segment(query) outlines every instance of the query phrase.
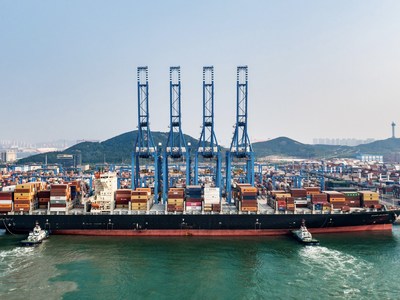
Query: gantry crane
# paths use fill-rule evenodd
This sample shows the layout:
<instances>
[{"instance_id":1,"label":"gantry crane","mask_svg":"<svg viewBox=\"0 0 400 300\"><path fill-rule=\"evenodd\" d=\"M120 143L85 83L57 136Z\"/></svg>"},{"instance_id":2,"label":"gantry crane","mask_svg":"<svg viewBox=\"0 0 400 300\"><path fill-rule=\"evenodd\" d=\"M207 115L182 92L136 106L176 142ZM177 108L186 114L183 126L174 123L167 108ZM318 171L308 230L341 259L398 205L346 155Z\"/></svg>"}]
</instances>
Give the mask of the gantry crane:
<instances>
[{"instance_id":1,"label":"gantry crane","mask_svg":"<svg viewBox=\"0 0 400 300\"><path fill-rule=\"evenodd\" d=\"M190 153L183 134L181 126L181 91L180 66L170 67L170 129L166 146L164 147L163 160L163 198L164 204L167 200L169 183L169 175L168 160L171 159L175 161L181 161L185 158L186 166L186 184L190 184Z\"/></svg>"},{"instance_id":2,"label":"gantry crane","mask_svg":"<svg viewBox=\"0 0 400 300\"><path fill-rule=\"evenodd\" d=\"M138 103L138 131L136 140L134 146L134 150L132 154L132 168L131 172L132 180L132 189L139 187L141 182L140 171L140 164L142 159L153 162L154 168L154 201L158 203L159 182L160 178L159 159L159 152L155 145L150 129L149 116L149 101L148 66L143 67L138 67L137 70Z\"/></svg>"},{"instance_id":3,"label":"gantry crane","mask_svg":"<svg viewBox=\"0 0 400 300\"><path fill-rule=\"evenodd\" d=\"M214 70L213 66L203 67L203 115L202 130L195 156L194 177L194 184L199 184L199 158L203 158L203 161L215 161L216 165L216 168L210 168L206 176L212 176L214 179L214 183L216 187L221 187L221 155L214 129Z\"/></svg>"},{"instance_id":4,"label":"gantry crane","mask_svg":"<svg viewBox=\"0 0 400 300\"><path fill-rule=\"evenodd\" d=\"M248 111L247 113L248 105L248 66L237 66L237 94L236 121L234 134L229 151L226 154L226 192L227 202L230 203L232 195L232 163L234 158L237 161L245 161L246 169L245 168L246 176L246 182L254 186L254 154L248 134L247 128Z\"/></svg>"}]
</instances>

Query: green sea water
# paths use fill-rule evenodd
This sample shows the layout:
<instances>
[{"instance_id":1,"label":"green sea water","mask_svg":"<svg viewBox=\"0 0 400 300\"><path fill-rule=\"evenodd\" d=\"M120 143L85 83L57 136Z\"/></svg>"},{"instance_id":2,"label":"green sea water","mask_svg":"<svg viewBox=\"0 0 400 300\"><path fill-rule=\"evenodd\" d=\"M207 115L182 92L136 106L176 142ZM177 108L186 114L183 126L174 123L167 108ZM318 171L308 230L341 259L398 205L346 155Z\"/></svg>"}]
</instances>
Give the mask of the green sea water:
<instances>
[{"instance_id":1,"label":"green sea water","mask_svg":"<svg viewBox=\"0 0 400 300\"><path fill-rule=\"evenodd\" d=\"M19 247L18 243L24 236L0 235L0 299L400 299L400 226L395 226L392 232L386 232L314 235L322 242L320 246L302 246L290 237L212 238L185 237L179 238L159 238L52 236L40 246L33 248Z\"/></svg>"}]
</instances>

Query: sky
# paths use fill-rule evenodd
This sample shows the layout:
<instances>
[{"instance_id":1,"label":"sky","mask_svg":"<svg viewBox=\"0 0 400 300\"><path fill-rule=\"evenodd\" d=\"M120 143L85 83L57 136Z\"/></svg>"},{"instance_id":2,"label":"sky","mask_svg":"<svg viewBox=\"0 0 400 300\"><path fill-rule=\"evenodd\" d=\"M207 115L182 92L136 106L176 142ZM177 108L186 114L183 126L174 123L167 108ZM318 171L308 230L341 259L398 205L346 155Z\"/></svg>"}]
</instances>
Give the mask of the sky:
<instances>
[{"instance_id":1,"label":"sky","mask_svg":"<svg viewBox=\"0 0 400 300\"><path fill-rule=\"evenodd\" d=\"M21 140L31 142L58 140L104 140L137 128L137 96L136 67L149 66L149 95L150 127L152 131L169 131L169 66L181 66L183 133L200 138L202 117L202 67L213 65L215 74L215 130L219 144L229 146L233 134L236 110L236 68L240 65L249 65L248 117L248 130L252 142L286 136L308 144L317 137L338 138L383 139L391 136L391 122L400 123L400 1L339 0L313 1L233 1L101 1L97 0L39 1L0 1L0 100L2 127L0 139Z\"/></svg>"}]
</instances>

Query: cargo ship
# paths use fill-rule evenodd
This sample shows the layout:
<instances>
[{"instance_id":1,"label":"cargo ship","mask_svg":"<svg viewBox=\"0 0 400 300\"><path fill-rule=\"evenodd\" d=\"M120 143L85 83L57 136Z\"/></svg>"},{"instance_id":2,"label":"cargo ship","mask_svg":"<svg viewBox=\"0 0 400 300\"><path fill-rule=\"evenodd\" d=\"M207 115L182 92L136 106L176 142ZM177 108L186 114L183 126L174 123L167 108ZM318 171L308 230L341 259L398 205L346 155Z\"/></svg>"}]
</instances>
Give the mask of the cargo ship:
<instances>
[{"instance_id":1,"label":"cargo ship","mask_svg":"<svg viewBox=\"0 0 400 300\"><path fill-rule=\"evenodd\" d=\"M116 176L110 172L95 178L95 194L91 197L83 199L79 182L55 184L46 187L44 183L35 182L17 185L13 191L0 191L0 228L10 233L27 233L36 223L53 234L107 236L261 236L286 235L306 222L308 229L311 233L328 233L378 230L390 230L400 214L400 209L390 210L379 203L379 196L376 192L365 191L346 193L327 191L320 191L318 187L302 188L278 191L270 191L266 198L260 197L256 188L246 184L237 184L233 192L234 204L229 204L222 201L219 195L219 189L214 187L190 186L183 188L171 188L168 193L168 199L165 204L153 204L151 188L125 189L117 189Z\"/></svg>"}]
</instances>

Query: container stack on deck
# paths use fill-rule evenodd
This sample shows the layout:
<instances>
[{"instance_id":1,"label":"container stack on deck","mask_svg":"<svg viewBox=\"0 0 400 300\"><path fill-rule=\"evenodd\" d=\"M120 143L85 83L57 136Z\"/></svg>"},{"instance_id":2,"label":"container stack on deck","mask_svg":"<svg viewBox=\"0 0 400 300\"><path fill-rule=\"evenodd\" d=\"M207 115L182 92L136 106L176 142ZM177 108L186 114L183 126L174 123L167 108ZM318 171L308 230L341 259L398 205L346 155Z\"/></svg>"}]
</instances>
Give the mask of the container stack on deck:
<instances>
[{"instance_id":1,"label":"container stack on deck","mask_svg":"<svg viewBox=\"0 0 400 300\"><path fill-rule=\"evenodd\" d=\"M47 210L49 206L51 192L48 190L42 190L44 191L40 191L37 193L38 203L38 208L41 209L45 209Z\"/></svg>"},{"instance_id":2,"label":"container stack on deck","mask_svg":"<svg viewBox=\"0 0 400 300\"><path fill-rule=\"evenodd\" d=\"M357 192L341 192L344 194L345 198L345 205L351 207L361 207L360 194Z\"/></svg>"},{"instance_id":3,"label":"container stack on deck","mask_svg":"<svg viewBox=\"0 0 400 300\"><path fill-rule=\"evenodd\" d=\"M316 194L320 194L321 192L319 187L304 187L304 188L306 191L307 200L311 200L312 195Z\"/></svg>"},{"instance_id":4,"label":"container stack on deck","mask_svg":"<svg viewBox=\"0 0 400 300\"><path fill-rule=\"evenodd\" d=\"M294 199L294 197L287 197L286 200L286 210L292 212L294 212L296 207Z\"/></svg>"},{"instance_id":5,"label":"container stack on deck","mask_svg":"<svg viewBox=\"0 0 400 300\"><path fill-rule=\"evenodd\" d=\"M118 189L115 194L115 204L117 209L129 209L129 204L131 201L132 194L132 190L130 189Z\"/></svg>"},{"instance_id":6,"label":"container stack on deck","mask_svg":"<svg viewBox=\"0 0 400 300\"><path fill-rule=\"evenodd\" d=\"M289 193L287 193L283 190L275 190L270 192L270 195L267 202L269 206L277 211L283 211L287 210L294 211L294 198L290 196L292 195ZM289 210L288 207L288 203L289 205Z\"/></svg>"},{"instance_id":7,"label":"container stack on deck","mask_svg":"<svg viewBox=\"0 0 400 300\"><path fill-rule=\"evenodd\" d=\"M24 183L26 184L21 184L17 185L15 190L14 193L14 211L17 212L23 212L27 213L31 211L36 208L37 204L36 191L35 184L31 183Z\"/></svg>"},{"instance_id":8,"label":"container stack on deck","mask_svg":"<svg viewBox=\"0 0 400 300\"><path fill-rule=\"evenodd\" d=\"M277 211L283 212L287 210L287 201L289 198L289 203L293 205L289 207L291 208L294 207L294 197L287 193L278 193L276 194L275 195L275 202L273 208Z\"/></svg>"},{"instance_id":9,"label":"container stack on deck","mask_svg":"<svg viewBox=\"0 0 400 300\"><path fill-rule=\"evenodd\" d=\"M149 188L136 188L131 194L131 210L136 211L147 211L149 208L149 202L151 194L151 189Z\"/></svg>"},{"instance_id":10,"label":"container stack on deck","mask_svg":"<svg viewBox=\"0 0 400 300\"><path fill-rule=\"evenodd\" d=\"M202 210L202 203L203 199L202 192L202 187L199 185L191 185L193 186L188 186L186 187L185 208L187 212L201 212Z\"/></svg>"},{"instance_id":11,"label":"container stack on deck","mask_svg":"<svg viewBox=\"0 0 400 300\"><path fill-rule=\"evenodd\" d=\"M13 209L13 196L14 192L8 191L1 191L0 194L0 213L7 213L12 211Z\"/></svg>"},{"instance_id":12,"label":"container stack on deck","mask_svg":"<svg viewBox=\"0 0 400 300\"><path fill-rule=\"evenodd\" d=\"M333 209L342 209L345 205L346 201L345 196L344 194L336 191L324 191L324 193L328 195L328 200L331 205Z\"/></svg>"},{"instance_id":13,"label":"container stack on deck","mask_svg":"<svg viewBox=\"0 0 400 300\"><path fill-rule=\"evenodd\" d=\"M328 201L328 195L325 193L316 193L311 195L311 204L313 209L319 211L326 211L330 210L331 205L330 204Z\"/></svg>"},{"instance_id":14,"label":"container stack on deck","mask_svg":"<svg viewBox=\"0 0 400 300\"><path fill-rule=\"evenodd\" d=\"M216 187L205 187L204 190L204 211L207 212L220 212L221 210L220 189Z\"/></svg>"},{"instance_id":15,"label":"container stack on deck","mask_svg":"<svg viewBox=\"0 0 400 300\"><path fill-rule=\"evenodd\" d=\"M52 184L50 187L50 212L62 212L67 213L68 211L72 206L70 185L68 184Z\"/></svg>"},{"instance_id":16,"label":"container stack on deck","mask_svg":"<svg viewBox=\"0 0 400 300\"><path fill-rule=\"evenodd\" d=\"M185 192L184 188L170 188L168 192L167 207L167 211L170 212L183 212L184 208L184 204Z\"/></svg>"},{"instance_id":17,"label":"container stack on deck","mask_svg":"<svg viewBox=\"0 0 400 300\"><path fill-rule=\"evenodd\" d=\"M258 204L257 199L258 191L256 187L252 187L251 185L247 184L237 184L236 190L237 196L237 204L241 211L248 212L257 212L258 210Z\"/></svg>"},{"instance_id":18,"label":"container stack on deck","mask_svg":"<svg viewBox=\"0 0 400 300\"><path fill-rule=\"evenodd\" d=\"M361 196L361 204L363 207L372 208L379 205L379 194L375 192L367 191L360 191L359 193Z\"/></svg>"},{"instance_id":19,"label":"container stack on deck","mask_svg":"<svg viewBox=\"0 0 400 300\"><path fill-rule=\"evenodd\" d=\"M294 202L296 207L302 207L304 208L308 206L307 195L307 191L306 189L298 188L292 188L291 190L290 188L291 197L295 198L294 199Z\"/></svg>"}]
</instances>

